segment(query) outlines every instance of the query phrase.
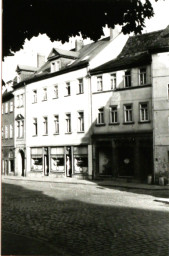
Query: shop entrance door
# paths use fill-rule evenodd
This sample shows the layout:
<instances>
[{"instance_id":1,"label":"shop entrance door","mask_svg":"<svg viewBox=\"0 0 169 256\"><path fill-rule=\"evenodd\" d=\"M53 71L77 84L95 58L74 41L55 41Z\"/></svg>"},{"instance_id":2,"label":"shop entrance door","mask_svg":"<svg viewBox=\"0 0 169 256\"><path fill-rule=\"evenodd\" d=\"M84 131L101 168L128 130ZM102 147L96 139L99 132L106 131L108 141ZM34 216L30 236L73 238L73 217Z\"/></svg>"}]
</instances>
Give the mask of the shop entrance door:
<instances>
[{"instance_id":1,"label":"shop entrance door","mask_svg":"<svg viewBox=\"0 0 169 256\"><path fill-rule=\"evenodd\" d=\"M124 177L130 177L134 176L134 152L133 147L120 147L118 152L119 164L119 176Z\"/></svg>"},{"instance_id":2,"label":"shop entrance door","mask_svg":"<svg viewBox=\"0 0 169 256\"><path fill-rule=\"evenodd\" d=\"M66 148L66 176L68 177L72 177L72 158L71 147L69 146L67 147Z\"/></svg>"}]
</instances>

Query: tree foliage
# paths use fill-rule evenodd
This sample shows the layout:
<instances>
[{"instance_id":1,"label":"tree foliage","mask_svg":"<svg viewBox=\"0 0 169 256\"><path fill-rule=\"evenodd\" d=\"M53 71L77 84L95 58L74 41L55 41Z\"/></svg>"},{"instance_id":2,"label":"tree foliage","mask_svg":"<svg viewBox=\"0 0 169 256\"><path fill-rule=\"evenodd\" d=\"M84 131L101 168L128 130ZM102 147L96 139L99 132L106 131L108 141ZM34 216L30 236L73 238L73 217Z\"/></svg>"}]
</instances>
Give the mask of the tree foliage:
<instances>
[{"instance_id":1,"label":"tree foliage","mask_svg":"<svg viewBox=\"0 0 169 256\"><path fill-rule=\"evenodd\" d=\"M89 37L93 40L98 40L103 33L102 27L106 25L113 28L117 24L121 25L124 34L132 32L140 33L144 27L145 18L150 18L154 15L153 10L150 0L3 0L3 56L8 56L11 51L18 51L23 45L25 38L30 39L34 36L36 36L40 33L46 33L52 41L56 40L60 40L63 42L68 41L69 37L78 35L80 31L84 39Z\"/></svg>"}]
</instances>

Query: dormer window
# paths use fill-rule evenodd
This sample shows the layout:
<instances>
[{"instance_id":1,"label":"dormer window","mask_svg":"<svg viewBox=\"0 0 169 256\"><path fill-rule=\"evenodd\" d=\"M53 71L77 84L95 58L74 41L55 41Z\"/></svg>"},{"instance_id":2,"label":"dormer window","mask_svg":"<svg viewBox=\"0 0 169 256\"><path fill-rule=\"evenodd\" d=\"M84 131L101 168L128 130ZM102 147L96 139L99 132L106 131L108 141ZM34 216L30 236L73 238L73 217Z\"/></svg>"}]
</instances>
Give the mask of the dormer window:
<instances>
[{"instance_id":1,"label":"dormer window","mask_svg":"<svg viewBox=\"0 0 169 256\"><path fill-rule=\"evenodd\" d=\"M17 83L20 83L21 82L21 78L18 74L17 79Z\"/></svg>"},{"instance_id":2,"label":"dormer window","mask_svg":"<svg viewBox=\"0 0 169 256\"><path fill-rule=\"evenodd\" d=\"M53 61L51 64L51 72L55 72L60 70L60 61Z\"/></svg>"}]
</instances>

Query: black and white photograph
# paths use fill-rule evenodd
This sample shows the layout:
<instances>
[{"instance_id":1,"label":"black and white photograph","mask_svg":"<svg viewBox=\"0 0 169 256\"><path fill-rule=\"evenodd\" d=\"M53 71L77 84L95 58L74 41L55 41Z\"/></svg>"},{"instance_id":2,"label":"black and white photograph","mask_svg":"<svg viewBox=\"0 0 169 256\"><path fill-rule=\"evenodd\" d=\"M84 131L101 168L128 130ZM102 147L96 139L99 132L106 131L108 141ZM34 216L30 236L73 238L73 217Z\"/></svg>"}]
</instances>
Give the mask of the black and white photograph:
<instances>
[{"instance_id":1,"label":"black and white photograph","mask_svg":"<svg viewBox=\"0 0 169 256\"><path fill-rule=\"evenodd\" d=\"M1 256L150 256L169 256L169 0L1 0L1 156Z\"/></svg>"}]
</instances>

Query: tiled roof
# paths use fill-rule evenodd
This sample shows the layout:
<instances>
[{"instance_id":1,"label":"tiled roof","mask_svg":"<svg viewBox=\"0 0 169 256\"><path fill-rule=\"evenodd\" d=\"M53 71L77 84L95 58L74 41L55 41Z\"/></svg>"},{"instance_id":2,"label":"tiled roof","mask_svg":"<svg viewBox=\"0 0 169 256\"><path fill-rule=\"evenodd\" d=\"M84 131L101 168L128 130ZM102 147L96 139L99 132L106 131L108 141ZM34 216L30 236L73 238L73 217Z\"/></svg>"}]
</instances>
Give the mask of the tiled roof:
<instances>
[{"instance_id":1,"label":"tiled roof","mask_svg":"<svg viewBox=\"0 0 169 256\"><path fill-rule=\"evenodd\" d=\"M91 74L100 74L106 72L116 71L122 69L126 69L138 66L146 65L151 63L151 55L146 52L144 53L136 54L132 56L118 57L120 58L115 59L104 64L95 69L91 70Z\"/></svg>"},{"instance_id":2,"label":"tiled roof","mask_svg":"<svg viewBox=\"0 0 169 256\"><path fill-rule=\"evenodd\" d=\"M159 51L163 49L169 48L169 25L166 29L149 33L144 34L130 37L121 52L117 58L102 65L92 70L91 69L91 74L97 74L105 72L121 70L119 69L125 69L137 66L148 64L151 62L151 57L150 53L153 48L153 50L155 49Z\"/></svg>"}]
</instances>

